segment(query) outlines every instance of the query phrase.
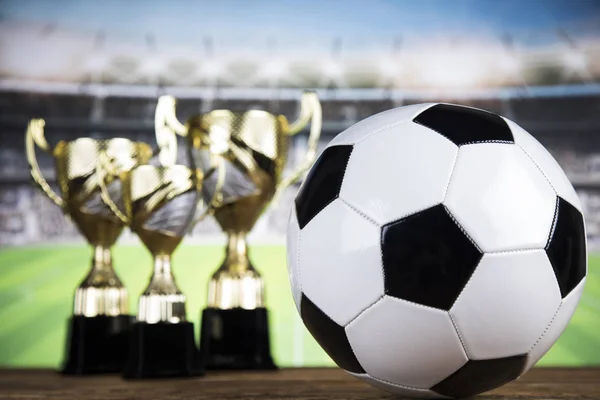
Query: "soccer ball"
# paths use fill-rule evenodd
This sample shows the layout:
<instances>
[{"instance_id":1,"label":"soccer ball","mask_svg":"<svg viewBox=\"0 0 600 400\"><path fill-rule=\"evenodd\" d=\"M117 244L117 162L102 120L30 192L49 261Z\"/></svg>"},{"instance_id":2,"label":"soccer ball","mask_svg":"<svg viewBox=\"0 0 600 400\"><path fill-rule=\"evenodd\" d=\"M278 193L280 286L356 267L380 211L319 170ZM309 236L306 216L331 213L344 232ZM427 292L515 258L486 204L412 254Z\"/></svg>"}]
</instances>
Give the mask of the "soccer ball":
<instances>
[{"instance_id":1,"label":"soccer ball","mask_svg":"<svg viewBox=\"0 0 600 400\"><path fill-rule=\"evenodd\" d=\"M586 238L580 200L563 171L542 145L513 121L481 110L448 104L422 104L392 109L361 121L333 139L315 163L299 191L289 221L287 233L288 270L295 302L304 323L316 340L340 367L377 387L410 397L467 397L495 388L526 373L549 349L568 324L582 294L587 270Z\"/></svg>"}]
</instances>

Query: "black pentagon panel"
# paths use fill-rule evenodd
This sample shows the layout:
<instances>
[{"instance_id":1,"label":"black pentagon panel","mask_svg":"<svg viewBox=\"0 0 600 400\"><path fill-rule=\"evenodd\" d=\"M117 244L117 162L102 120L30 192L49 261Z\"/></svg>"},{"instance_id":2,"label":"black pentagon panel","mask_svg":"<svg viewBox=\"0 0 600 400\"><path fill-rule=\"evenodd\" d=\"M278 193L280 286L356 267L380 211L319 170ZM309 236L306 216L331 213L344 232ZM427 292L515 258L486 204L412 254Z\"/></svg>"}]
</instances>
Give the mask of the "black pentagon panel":
<instances>
[{"instance_id":1,"label":"black pentagon panel","mask_svg":"<svg viewBox=\"0 0 600 400\"><path fill-rule=\"evenodd\" d=\"M338 366L350 372L357 373L366 373L358 361L350 345L344 328L332 320L324 313L304 294L302 294L301 303L301 316L305 325L314 338L331 358L336 362Z\"/></svg>"},{"instance_id":2,"label":"black pentagon panel","mask_svg":"<svg viewBox=\"0 0 600 400\"><path fill-rule=\"evenodd\" d=\"M383 226L381 240L385 290L386 294L419 304L446 310L451 308L480 261L482 254L450 216L449 211L441 204Z\"/></svg>"},{"instance_id":3,"label":"black pentagon panel","mask_svg":"<svg viewBox=\"0 0 600 400\"><path fill-rule=\"evenodd\" d=\"M579 284L586 274L586 241L583 215L572 205L565 200L559 197L555 217L554 226L546 248L546 252L553 268L558 282L562 297L566 296Z\"/></svg>"},{"instance_id":4,"label":"black pentagon panel","mask_svg":"<svg viewBox=\"0 0 600 400\"><path fill-rule=\"evenodd\" d=\"M447 104L438 104L426 110L413 119L414 122L429 128L437 132L459 146L466 144L486 142L499 142L514 143L514 139L511 131L505 120L496 114L473 108Z\"/></svg>"},{"instance_id":5,"label":"black pentagon panel","mask_svg":"<svg viewBox=\"0 0 600 400\"><path fill-rule=\"evenodd\" d=\"M461 398L470 397L495 388L505 384L519 377L523 370L527 359L527 355L520 355L509 357L496 359L469 361L453 374L430 389L439 394L455 398Z\"/></svg>"},{"instance_id":6,"label":"black pentagon panel","mask_svg":"<svg viewBox=\"0 0 600 400\"><path fill-rule=\"evenodd\" d=\"M310 171L297 196L295 202L296 210L300 229L304 228L310 221L315 216L330 203L338 197L347 165L353 148L351 145L342 145L338 146L333 146L325 149Z\"/></svg>"}]
</instances>

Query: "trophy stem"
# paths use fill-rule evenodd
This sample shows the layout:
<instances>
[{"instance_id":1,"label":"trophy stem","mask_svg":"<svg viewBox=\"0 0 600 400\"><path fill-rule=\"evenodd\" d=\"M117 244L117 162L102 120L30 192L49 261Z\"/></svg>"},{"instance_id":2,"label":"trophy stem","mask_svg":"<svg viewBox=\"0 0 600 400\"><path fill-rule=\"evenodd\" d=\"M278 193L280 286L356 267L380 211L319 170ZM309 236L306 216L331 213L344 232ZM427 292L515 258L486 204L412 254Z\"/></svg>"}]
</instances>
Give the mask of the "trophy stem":
<instances>
[{"instance_id":1,"label":"trophy stem","mask_svg":"<svg viewBox=\"0 0 600 400\"><path fill-rule=\"evenodd\" d=\"M76 290L74 302L74 315L82 315L88 317L92 317L100 315L113 316L126 315L128 311L128 296L126 288L124 287L113 268L111 250L101 245L95 246L90 271L82 283Z\"/></svg>"},{"instance_id":2,"label":"trophy stem","mask_svg":"<svg viewBox=\"0 0 600 400\"><path fill-rule=\"evenodd\" d=\"M186 321L186 298L176 285L171 266L171 256L167 254L159 254L154 256L154 265L153 272L149 285L140 298L137 320L132 327L130 338L129 355L122 375L128 379L135 379L159 377L181 377L203 375L203 370L194 338L193 323Z\"/></svg>"},{"instance_id":3,"label":"trophy stem","mask_svg":"<svg viewBox=\"0 0 600 400\"><path fill-rule=\"evenodd\" d=\"M154 257L154 267L152 276L149 285L140 298L139 303L137 320L141 322L152 323L166 322L171 323L178 323L186 321L186 297L179 289L176 284L172 271L171 264L171 256L167 254L159 254Z\"/></svg>"},{"instance_id":4,"label":"trophy stem","mask_svg":"<svg viewBox=\"0 0 600 400\"><path fill-rule=\"evenodd\" d=\"M103 246L94 246L93 268L105 268L107 267L112 268L112 255L110 249Z\"/></svg>"},{"instance_id":5,"label":"trophy stem","mask_svg":"<svg viewBox=\"0 0 600 400\"><path fill-rule=\"evenodd\" d=\"M231 273L242 273L249 269L254 269L250 263L248 254L247 237L247 232L228 232L227 245L224 264L223 265L227 267Z\"/></svg>"},{"instance_id":6,"label":"trophy stem","mask_svg":"<svg viewBox=\"0 0 600 400\"><path fill-rule=\"evenodd\" d=\"M200 337L202 361L206 368L214 370L247 369L267 370L276 368L270 353L270 345L268 319L268 312L264 305L264 283L260 275L251 264L248 254L247 233L228 231L228 239L224 262L209 281L208 306L202 311Z\"/></svg>"},{"instance_id":7,"label":"trophy stem","mask_svg":"<svg viewBox=\"0 0 600 400\"><path fill-rule=\"evenodd\" d=\"M62 373L70 375L80 375L104 373L115 373L122 370L128 347L128 333L134 318L127 315L128 309L127 292L113 269L112 258L110 249L97 244L94 249L90 272L76 291L74 302L74 315L69 319L65 359Z\"/></svg>"},{"instance_id":8,"label":"trophy stem","mask_svg":"<svg viewBox=\"0 0 600 400\"><path fill-rule=\"evenodd\" d=\"M164 254L155 256L154 260L153 275L153 279L160 277L164 279L165 278L169 280L174 280L171 263L171 256Z\"/></svg>"},{"instance_id":9,"label":"trophy stem","mask_svg":"<svg viewBox=\"0 0 600 400\"><path fill-rule=\"evenodd\" d=\"M247 237L246 232L228 232L228 242L225 254L225 258L221 266L212 277L209 283L208 294L208 308L224 309L241 308L251 310L258 308L264 307L264 283L260 275L253 266L250 261L248 255Z\"/></svg>"}]
</instances>

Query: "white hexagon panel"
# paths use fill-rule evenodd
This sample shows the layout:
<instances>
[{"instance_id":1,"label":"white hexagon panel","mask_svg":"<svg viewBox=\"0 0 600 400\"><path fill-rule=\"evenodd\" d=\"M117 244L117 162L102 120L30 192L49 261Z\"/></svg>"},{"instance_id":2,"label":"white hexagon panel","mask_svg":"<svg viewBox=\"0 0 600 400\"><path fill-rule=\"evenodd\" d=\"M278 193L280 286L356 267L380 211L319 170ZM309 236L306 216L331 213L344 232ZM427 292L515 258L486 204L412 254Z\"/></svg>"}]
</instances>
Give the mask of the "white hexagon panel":
<instances>
[{"instance_id":1,"label":"white hexagon panel","mask_svg":"<svg viewBox=\"0 0 600 400\"><path fill-rule=\"evenodd\" d=\"M330 142L328 146L341 145L350 145L354 144L377 131L411 121L414 117L434 104L435 103L424 103L396 108L376 114L357 123L344 131L338 135Z\"/></svg>"},{"instance_id":2,"label":"white hexagon panel","mask_svg":"<svg viewBox=\"0 0 600 400\"><path fill-rule=\"evenodd\" d=\"M358 142L354 147L340 192L340 197L380 224L384 224L438 204L443 201L458 150L457 146L438 133L414 122L409 122L404 124L387 128Z\"/></svg>"},{"instance_id":3,"label":"white hexagon panel","mask_svg":"<svg viewBox=\"0 0 600 400\"><path fill-rule=\"evenodd\" d=\"M448 313L444 311L419 305L391 297L386 296L364 312L345 328L348 340L357 359L368 375L377 379L416 389L428 389L456 371L468 361L467 357Z\"/></svg>"},{"instance_id":4,"label":"white hexagon panel","mask_svg":"<svg viewBox=\"0 0 600 400\"><path fill-rule=\"evenodd\" d=\"M586 278L584 278L562 301L559 309L551 323L547 329L534 345L529 354L525 370L526 371L532 367L549 351L552 346L558 339L568 325L576 309L584 290Z\"/></svg>"},{"instance_id":5,"label":"white hexagon panel","mask_svg":"<svg viewBox=\"0 0 600 400\"><path fill-rule=\"evenodd\" d=\"M294 301L299 313L300 311L300 304L302 292L300 284L299 257L298 247L299 243L300 231L299 225L297 219L295 207L292 207L288 222L286 239L287 253L287 261L288 275Z\"/></svg>"},{"instance_id":6,"label":"white hexagon panel","mask_svg":"<svg viewBox=\"0 0 600 400\"><path fill-rule=\"evenodd\" d=\"M336 199L322 210L319 215L301 230L299 243L300 253L299 265L301 290L319 309L340 326L345 326L360 313L384 295L383 272L380 245L380 228L339 199Z\"/></svg>"},{"instance_id":7,"label":"white hexagon panel","mask_svg":"<svg viewBox=\"0 0 600 400\"><path fill-rule=\"evenodd\" d=\"M473 275L453 306L450 310L450 314L462 339L465 349L470 360L480 360L501 358L527 354L549 326L561 303L560 290L550 262L544 250L489 254L484 255Z\"/></svg>"},{"instance_id":8,"label":"white hexagon panel","mask_svg":"<svg viewBox=\"0 0 600 400\"><path fill-rule=\"evenodd\" d=\"M566 200L574 206L581 212L582 210L580 201L570 181L558 163L542 144L517 124L515 122L505 119L512 132L516 145L523 149L531 158L541 170L553 187L558 195Z\"/></svg>"},{"instance_id":9,"label":"white hexagon panel","mask_svg":"<svg viewBox=\"0 0 600 400\"><path fill-rule=\"evenodd\" d=\"M546 178L535 164L522 149L512 144L483 143L461 146L444 203L459 223L477 244L483 252L493 252L528 249L542 249L546 244L553 221L557 198L554 190Z\"/></svg>"}]
</instances>

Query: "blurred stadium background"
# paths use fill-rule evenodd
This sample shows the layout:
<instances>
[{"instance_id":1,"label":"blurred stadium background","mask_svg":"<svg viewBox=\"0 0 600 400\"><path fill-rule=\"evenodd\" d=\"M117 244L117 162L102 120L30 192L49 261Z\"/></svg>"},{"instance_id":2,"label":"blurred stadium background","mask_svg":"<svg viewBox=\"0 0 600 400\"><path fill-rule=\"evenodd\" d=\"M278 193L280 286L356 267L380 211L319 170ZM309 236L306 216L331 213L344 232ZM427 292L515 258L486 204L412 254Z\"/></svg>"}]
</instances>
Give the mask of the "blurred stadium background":
<instances>
[{"instance_id":1,"label":"blurred stadium background","mask_svg":"<svg viewBox=\"0 0 600 400\"><path fill-rule=\"evenodd\" d=\"M431 101L453 102L481 108L512 118L542 142L558 160L578 190L585 211L590 249L590 275L582 303L567 332L544 360L544 364L579 365L600 363L600 260L594 253L600 246L600 8L593 0L514 2L460 1L450 4L442 1L406 2L373 1L283 2L98 2L5 1L0 3L0 322L0 365L58 365L62 352L66 317L70 314L73 290L86 271L89 252L78 233L57 207L31 185L24 149L24 128L31 117L45 117L49 143L81 136L103 137L122 136L154 143L153 120L157 96L170 93L179 99L178 114L181 120L212 109L262 109L296 118L302 88L316 89L322 101L324 122L321 149L334 136L361 119L393 107ZM297 185L262 217L252 235L252 257L267 280L275 358L283 365L320 365L332 363L305 331L297 317L289 293L283 243L287 218ZM207 279L221 260L223 238L216 223L209 221L198 225L175 256L176 275L189 299L188 315L195 323L205 302ZM136 299L150 274L150 258L131 233L125 233L115 251L116 268L130 290L131 310L136 310ZM294 139L288 165L288 173L306 151L306 133ZM55 179L51 157L40 153L40 163L50 183Z\"/></svg>"}]
</instances>

